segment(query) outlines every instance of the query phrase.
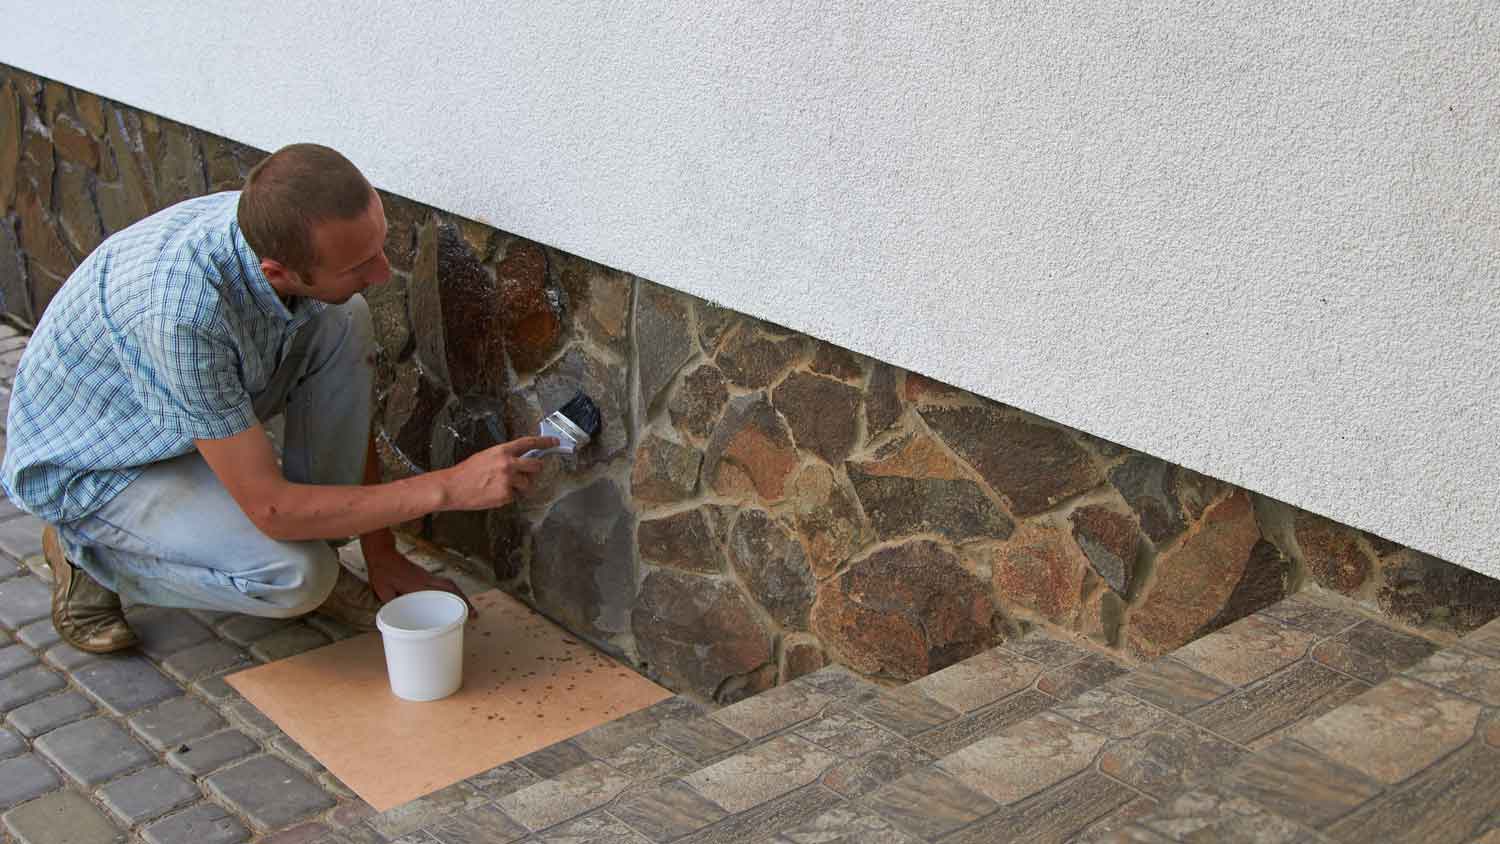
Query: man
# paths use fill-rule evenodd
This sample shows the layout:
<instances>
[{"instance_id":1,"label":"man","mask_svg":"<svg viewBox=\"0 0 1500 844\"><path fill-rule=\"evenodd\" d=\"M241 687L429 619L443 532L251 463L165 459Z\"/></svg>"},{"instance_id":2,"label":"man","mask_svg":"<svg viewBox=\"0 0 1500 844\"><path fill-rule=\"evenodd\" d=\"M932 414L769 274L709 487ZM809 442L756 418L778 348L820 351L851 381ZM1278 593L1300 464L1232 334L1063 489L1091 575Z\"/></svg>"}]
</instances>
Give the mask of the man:
<instances>
[{"instance_id":1,"label":"man","mask_svg":"<svg viewBox=\"0 0 1500 844\"><path fill-rule=\"evenodd\" d=\"M121 612L121 601L289 618L318 609L366 630L381 602L413 590L458 588L416 566L397 551L389 526L435 511L498 508L526 489L541 462L520 455L556 443L549 438L528 437L488 449L451 468L381 485L371 432L374 345L363 290L389 280L384 211L378 195L348 159L326 147L300 143L279 150L252 170L243 189L184 201L111 236L79 266L52 301L19 363L8 420L8 444L0 479L13 502L45 521L43 550L54 577L51 617L61 637L79 650L105 654L137 643ZM329 540L358 535L368 568L369 585L343 569ZM261 423L285 410L285 439L281 467Z\"/></svg>"}]
</instances>

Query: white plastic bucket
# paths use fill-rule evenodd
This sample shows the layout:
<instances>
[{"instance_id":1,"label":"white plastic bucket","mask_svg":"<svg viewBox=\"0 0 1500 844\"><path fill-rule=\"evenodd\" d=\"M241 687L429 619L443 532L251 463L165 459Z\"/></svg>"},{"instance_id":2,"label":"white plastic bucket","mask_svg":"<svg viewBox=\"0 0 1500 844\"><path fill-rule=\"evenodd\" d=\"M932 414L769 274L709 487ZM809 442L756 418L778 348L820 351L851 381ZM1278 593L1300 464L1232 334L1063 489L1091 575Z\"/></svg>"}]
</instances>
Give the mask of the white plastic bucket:
<instances>
[{"instance_id":1,"label":"white plastic bucket","mask_svg":"<svg viewBox=\"0 0 1500 844\"><path fill-rule=\"evenodd\" d=\"M383 606L376 616L377 627L381 632L391 688L395 696L412 701L429 701L441 699L454 693L462 685L463 629L469 611L465 602L451 593L439 591L422 591L400 596Z\"/></svg>"}]
</instances>

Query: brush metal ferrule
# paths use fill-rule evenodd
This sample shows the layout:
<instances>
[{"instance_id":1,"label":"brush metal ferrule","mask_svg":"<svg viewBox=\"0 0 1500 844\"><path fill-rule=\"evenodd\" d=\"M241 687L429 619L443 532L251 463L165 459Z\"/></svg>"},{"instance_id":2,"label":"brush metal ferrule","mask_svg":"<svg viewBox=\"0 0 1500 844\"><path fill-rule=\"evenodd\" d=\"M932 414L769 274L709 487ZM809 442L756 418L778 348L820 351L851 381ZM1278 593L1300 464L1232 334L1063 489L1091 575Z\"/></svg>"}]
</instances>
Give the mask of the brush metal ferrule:
<instances>
[{"instance_id":1,"label":"brush metal ferrule","mask_svg":"<svg viewBox=\"0 0 1500 844\"><path fill-rule=\"evenodd\" d=\"M586 445L591 438L559 411L555 411L540 422L539 435L555 437L559 440L559 445L549 449L534 449L521 456L524 458L537 458L552 454L573 455L579 447Z\"/></svg>"}]
</instances>

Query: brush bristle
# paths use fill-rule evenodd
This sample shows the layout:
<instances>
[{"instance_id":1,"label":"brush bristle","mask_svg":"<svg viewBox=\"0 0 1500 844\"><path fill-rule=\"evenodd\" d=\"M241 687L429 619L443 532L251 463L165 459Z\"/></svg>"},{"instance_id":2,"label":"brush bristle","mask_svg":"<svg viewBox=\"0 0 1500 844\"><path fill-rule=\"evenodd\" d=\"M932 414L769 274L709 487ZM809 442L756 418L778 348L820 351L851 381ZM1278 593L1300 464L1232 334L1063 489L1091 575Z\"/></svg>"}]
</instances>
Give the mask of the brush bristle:
<instances>
[{"instance_id":1,"label":"brush bristle","mask_svg":"<svg viewBox=\"0 0 1500 844\"><path fill-rule=\"evenodd\" d=\"M581 391L560 408L560 413L592 439L597 437L602 426L601 414L595 402L587 395Z\"/></svg>"}]
</instances>

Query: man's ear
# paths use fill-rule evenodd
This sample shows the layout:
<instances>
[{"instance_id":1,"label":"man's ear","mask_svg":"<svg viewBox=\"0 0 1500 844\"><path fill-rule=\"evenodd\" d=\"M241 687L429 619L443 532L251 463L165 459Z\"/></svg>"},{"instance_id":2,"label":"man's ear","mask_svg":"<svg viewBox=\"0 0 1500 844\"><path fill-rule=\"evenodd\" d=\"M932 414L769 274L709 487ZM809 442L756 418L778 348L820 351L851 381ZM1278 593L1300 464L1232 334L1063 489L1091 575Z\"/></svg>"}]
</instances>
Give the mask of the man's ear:
<instances>
[{"instance_id":1,"label":"man's ear","mask_svg":"<svg viewBox=\"0 0 1500 844\"><path fill-rule=\"evenodd\" d=\"M305 287L300 275L294 272L278 261L268 258L263 258L260 263L261 270L275 288L282 291L293 292L300 290Z\"/></svg>"}]
</instances>

